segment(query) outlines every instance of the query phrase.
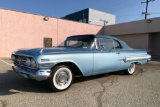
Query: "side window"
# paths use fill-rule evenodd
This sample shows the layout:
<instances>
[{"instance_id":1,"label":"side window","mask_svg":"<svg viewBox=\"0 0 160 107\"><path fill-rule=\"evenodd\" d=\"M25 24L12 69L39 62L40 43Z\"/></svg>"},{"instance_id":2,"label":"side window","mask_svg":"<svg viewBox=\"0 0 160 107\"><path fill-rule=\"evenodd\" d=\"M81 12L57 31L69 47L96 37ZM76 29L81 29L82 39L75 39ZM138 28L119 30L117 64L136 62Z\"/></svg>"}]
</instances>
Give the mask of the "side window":
<instances>
[{"instance_id":1,"label":"side window","mask_svg":"<svg viewBox=\"0 0 160 107\"><path fill-rule=\"evenodd\" d=\"M122 47L118 41L114 40L114 43L115 49L122 49Z\"/></svg>"},{"instance_id":2,"label":"side window","mask_svg":"<svg viewBox=\"0 0 160 107\"><path fill-rule=\"evenodd\" d=\"M103 48L103 50L110 49L114 49L113 40L111 39L98 38L97 41L98 39L98 47L99 49Z\"/></svg>"},{"instance_id":3,"label":"side window","mask_svg":"<svg viewBox=\"0 0 160 107\"><path fill-rule=\"evenodd\" d=\"M72 40L68 41L67 46L75 47L82 46L82 42L81 41L77 41Z\"/></svg>"}]
</instances>

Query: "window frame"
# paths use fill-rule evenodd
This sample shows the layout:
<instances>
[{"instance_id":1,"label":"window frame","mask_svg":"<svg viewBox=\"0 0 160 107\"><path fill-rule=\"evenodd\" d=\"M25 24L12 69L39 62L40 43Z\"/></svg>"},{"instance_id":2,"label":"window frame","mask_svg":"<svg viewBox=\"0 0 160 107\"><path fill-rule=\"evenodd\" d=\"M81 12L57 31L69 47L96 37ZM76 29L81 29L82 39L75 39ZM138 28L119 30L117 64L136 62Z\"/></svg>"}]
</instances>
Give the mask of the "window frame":
<instances>
[{"instance_id":1,"label":"window frame","mask_svg":"<svg viewBox=\"0 0 160 107\"><path fill-rule=\"evenodd\" d=\"M114 39L113 38L114 45L114 49L122 49L123 48L119 41ZM116 42L119 44L120 48L116 48L115 43Z\"/></svg>"},{"instance_id":2,"label":"window frame","mask_svg":"<svg viewBox=\"0 0 160 107\"><path fill-rule=\"evenodd\" d=\"M98 37L96 38L95 39L95 45L97 50L100 50L100 47L98 41L99 43L99 39L101 39L112 40L113 45L113 49L122 49L123 48L119 41L114 39L108 38L104 38ZM119 44L120 48L116 48L115 45L115 41ZM108 48L104 49L105 50ZM109 50L111 50L110 48Z\"/></svg>"}]
</instances>

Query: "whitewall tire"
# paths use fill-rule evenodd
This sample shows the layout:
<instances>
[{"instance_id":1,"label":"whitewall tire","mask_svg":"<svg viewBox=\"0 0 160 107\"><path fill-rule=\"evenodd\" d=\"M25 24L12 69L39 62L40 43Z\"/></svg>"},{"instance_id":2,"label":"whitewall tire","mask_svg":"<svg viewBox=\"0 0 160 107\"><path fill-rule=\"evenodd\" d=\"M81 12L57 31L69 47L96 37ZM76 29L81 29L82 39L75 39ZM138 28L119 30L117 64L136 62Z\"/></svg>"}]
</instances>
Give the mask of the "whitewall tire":
<instances>
[{"instance_id":1,"label":"whitewall tire","mask_svg":"<svg viewBox=\"0 0 160 107\"><path fill-rule=\"evenodd\" d=\"M132 75L135 71L135 63L131 63L129 67L125 72L125 74Z\"/></svg>"},{"instance_id":2,"label":"whitewall tire","mask_svg":"<svg viewBox=\"0 0 160 107\"><path fill-rule=\"evenodd\" d=\"M73 74L71 70L66 66L62 65L58 66L55 66L57 67L53 68L51 76L48 81L49 83L50 88L54 91L62 91L68 89L72 83L73 79Z\"/></svg>"}]
</instances>

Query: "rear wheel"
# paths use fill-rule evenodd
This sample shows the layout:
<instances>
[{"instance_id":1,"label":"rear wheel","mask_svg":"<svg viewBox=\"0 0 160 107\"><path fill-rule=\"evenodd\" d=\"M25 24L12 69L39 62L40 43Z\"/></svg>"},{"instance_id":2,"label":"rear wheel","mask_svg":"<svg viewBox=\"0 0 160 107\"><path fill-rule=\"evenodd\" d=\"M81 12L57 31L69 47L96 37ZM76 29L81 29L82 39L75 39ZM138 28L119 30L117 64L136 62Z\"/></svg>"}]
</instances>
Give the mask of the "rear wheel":
<instances>
[{"instance_id":1,"label":"rear wheel","mask_svg":"<svg viewBox=\"0 0 160 107\"><path fill-rule=\"evenodd\" d=\"M58 66L55 66L57 67L53 68L51 76L48 80L49 85L52 90L55 91L62 91L68 89L72 83L73 79L73 74L71 70L66 66L62 65Z\"/></svg>"},{"instance_id":2,"label":"rear wheel","mask_svg":"<svg viewBox=\"0 0 160 107\"><path fill-rule=\"evenodd\" d=\"M135 71L135 63L131 63L129 67L125 72L125 74L130 75L132 75Z\"/></svg>"}]
</instances>

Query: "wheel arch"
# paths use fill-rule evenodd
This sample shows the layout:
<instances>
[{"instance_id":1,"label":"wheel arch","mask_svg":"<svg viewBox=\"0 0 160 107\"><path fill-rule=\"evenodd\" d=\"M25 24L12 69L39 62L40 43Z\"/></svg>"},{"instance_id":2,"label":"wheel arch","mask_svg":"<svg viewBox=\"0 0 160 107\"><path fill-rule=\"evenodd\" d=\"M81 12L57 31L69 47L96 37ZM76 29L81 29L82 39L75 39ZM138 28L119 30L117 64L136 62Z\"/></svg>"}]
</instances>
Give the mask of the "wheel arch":
<instances>
[{"instance_id":1,"label":"wheel arch","mask_svg":"<svg viewBox=\"0 0 160 107\"><path fill-rule=\"evenodd\" d=\"M57 66L61 65L65 65L65 66L69 67L74 75L75 76L84 76L80 68L73 62L68 61L66 62L60 62L54 65L51 69L51 70Z\"/></svg>"},{"instance_id":2,"label":"wheel arch","mask_svg":"<svg viewBox=\"0 0 160 107\"><path fill-rule=\"evenodd\" d=\"M139 65L143 64L139 61L133 61L129 64L134 63L136 64L134 65Z\"/></svg>"}]
</instances>

